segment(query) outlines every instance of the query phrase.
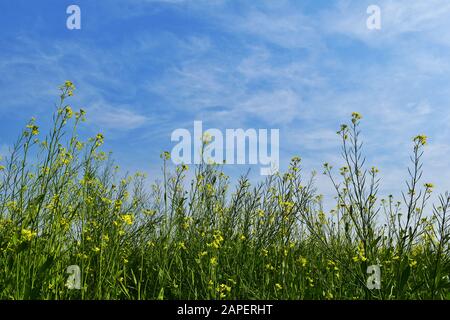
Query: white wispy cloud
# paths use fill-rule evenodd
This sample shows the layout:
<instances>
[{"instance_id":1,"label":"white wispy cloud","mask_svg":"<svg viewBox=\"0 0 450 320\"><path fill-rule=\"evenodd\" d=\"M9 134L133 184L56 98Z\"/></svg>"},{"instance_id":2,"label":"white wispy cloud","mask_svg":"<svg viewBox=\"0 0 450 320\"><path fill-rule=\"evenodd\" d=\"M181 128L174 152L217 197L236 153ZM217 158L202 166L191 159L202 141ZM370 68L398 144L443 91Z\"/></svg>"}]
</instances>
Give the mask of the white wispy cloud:
<instances>
[{"instance_id":1,"label":"white wispy cloud","mask_svg":"<svg viewBox=\"0 0 450 320\"><path fill-rule=\"evenodd\" d=\"M120 106L110 107L106 102L97 102L92 104L87 109L89 116L89 123L98 127L101 128L117 130L131 130L139 128L146 124L151 120L147 117L132 111L131 106Z\"/></svg>"},{"instance_id":2,"label":"white wispy cloud","mask_svg":"<svg viewBox=\"0 0 450 320\"><path fill-rule=\"evenodd\" d=\"M43 115L49 115L53 112L58 92L57 86L68 78L69 74L74 76L77 88L75 97L71 101L83 106L89 113L90 123L95 126L99 126L111 130L117 129L123 131L135 129L142 126L149 120L148 116L141 114L132 107L115 102L109 97L112 92L102 91L101 87L122 87L125 95L129 91L130 86L117 78L108 75L112 72L117 72L109 67L121 58L103 54L104 59L100 63L96 62L98 54L97 49L92 48L85 44L71 44L63 42L57 42L53 44L48 44L51 48L47 48L45 53L38 42L25 36L22 40L23 52L19 57L3 58L0 64L0 72L5 75L11 90L1 90L0 95L2 101L0 108L10 112L19 105L29 108L15 111L30 114L37 112ZM74 65L68 65L64 62L70 59L71 52L77 52L78 58ZM23 79L17 84L17 77L23 73Z\"/></svg>"},{"instance_id":3,"label":"white wispy cloud","mask_svg":"<svg viewBox=\"0 0 450 320\"><path fill-rule=\"evenodd\" d=\"M402 36L414 35L415 39L424 40L441 44L450 45L450 34L448 27L450 23L448 19L450 12L450 4L442 1L436 0L423 1L419 0L380 0L375 3L372 1L354 1L340 0L322 15L321 24L326 31L330 33L340 33L360 39L368 44L376 46L397 44ZM367 14L366 9L370 4L375 4L380 7L381 13L382 29L378 32L374 32L366 27ZM436 33L437 29L441 32Z\"/></svg>"},{"instance_id":4,"label":"white wispy cloud","mask_svg":"<svg viewBox=\"0 0 450 320\"><path fill-rule=\"evenodd\" d=\"M0 55L1 111L27 107L49 112L44 102L55 96L54 83L74 74L78 81L79 95L74 102L85 105L91 119L88 125L97 130L103 128L117 133L118 142L125 131L132 131L140 143L152 145L157 137L170 147L170 131L180 127L191 128L193 120L204 120L209 127L277 127L281 129L282 161L286 164L292 154L304 156L307 170L319 169L324 161L339 165L339 143L335 132L354 110L363 114L362 129L369 163L380 167L383 178L383 193L390 193L403 186L413 136L422 132L430 136L424 159L425 178L438 186L440 191L450 188L450 180L446 170L450 131L448 127L450 92L447 84L450 80L448 55L450 44L450 4L439 0L380 0L375 3L381 7L382 30L376 31L366 29L367 7L372 1L340 0L321 5L319 10L307 11L303 2L282 0L276 1L241 2L239 6L229 1L135 0L126 3L115 0L109 9L108 23L146 18L156 24L152 18L168 14L172 20L158 28L133 28L122 42L114 43L113 48L101 48L92 41L73 42L60 40L42 43L24 38L20 42L24 53L16 55ZM188 16L193 29L177 28L177 16ZM320 177L318 184L326 189L331 186ZM70 67L70 61L78 61L76 66Z\"/></svg>"}]
</instances>

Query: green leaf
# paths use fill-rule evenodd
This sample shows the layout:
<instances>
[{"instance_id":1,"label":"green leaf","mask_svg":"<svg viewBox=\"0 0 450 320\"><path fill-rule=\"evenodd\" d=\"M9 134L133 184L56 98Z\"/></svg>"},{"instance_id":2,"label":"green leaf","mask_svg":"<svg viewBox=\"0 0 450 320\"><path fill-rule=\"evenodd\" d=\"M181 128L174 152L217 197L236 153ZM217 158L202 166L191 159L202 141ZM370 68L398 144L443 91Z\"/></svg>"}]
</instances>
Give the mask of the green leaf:
<instances>
[{"instance_id":1,"label":"green leaf","mask_svg":"<svg viewBox=\"0 0 450 320\"><path fill-rule=\"evenodd\" d=\"M408 264L401 274L399 286L400 290L402 291L406 284L409 278L411 269L409 265L410 264Z\"/></svg>"},{"instance_id":2,"label":"green leaf","mask_svg":"<svg viewBox=\"0 0 450 320\"><path fill-rule=\"evenodd\" d=\"M164 298L164 288L163 286L160 290L159 294L158 295L157 300L163 300Z\"/></svg>"}]
</instances>

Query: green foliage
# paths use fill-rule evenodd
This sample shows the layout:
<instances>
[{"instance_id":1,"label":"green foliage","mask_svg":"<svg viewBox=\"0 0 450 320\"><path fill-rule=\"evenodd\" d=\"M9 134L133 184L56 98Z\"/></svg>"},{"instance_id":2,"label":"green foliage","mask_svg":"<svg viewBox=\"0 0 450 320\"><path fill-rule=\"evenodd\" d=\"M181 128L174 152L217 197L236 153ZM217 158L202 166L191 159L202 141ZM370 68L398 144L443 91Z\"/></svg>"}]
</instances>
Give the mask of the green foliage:
<instances>
[{"instance_id":1,"label":"green foliage","mask_svg":"<svg viewBox=\"0 0 450 320\"><path fill-rule=\"evenodd\" d=\"M337 179L330 164L324 164L324 173L331 179L336 191L336 207L330 212L324 211L321 197L314 187L314 173L308 180L303 177L300 158L294 157L286 173L273 176L254 186L243 175L233 190L220 165L204 163L191 170L185 164L170 171L170 153L163 153L163 179L148 186L144 174L120 178L118 169L105 153L100 150L104 137L100 134L86 142L78 140L77 129L85 114L83 110L75 113L65 102L73 94L75 87L68 81L62 86L59 106L54 115L54 127L43 140L34 119L29 123L0 169L0 299L447 299L450 295L449 266L449 194L441 195L438 203L429 213L425 209L434 185L427 183L421 186L422 167L421 160L427 137L420 135L413 139L412 165L402 203L392 198L378 200L379 181L377 168L366 169L360 141L359 126L361 115L353 113L350 124L341 126L342 154L345 163ZM379 265L381 269L381 290L366 288L367 267L371 265ZM78 265L81 271L81 289L70 289L67 285L67 267ZM193 180L186 182L186 172L193 170Z\"/></svg>"}]
</instances>

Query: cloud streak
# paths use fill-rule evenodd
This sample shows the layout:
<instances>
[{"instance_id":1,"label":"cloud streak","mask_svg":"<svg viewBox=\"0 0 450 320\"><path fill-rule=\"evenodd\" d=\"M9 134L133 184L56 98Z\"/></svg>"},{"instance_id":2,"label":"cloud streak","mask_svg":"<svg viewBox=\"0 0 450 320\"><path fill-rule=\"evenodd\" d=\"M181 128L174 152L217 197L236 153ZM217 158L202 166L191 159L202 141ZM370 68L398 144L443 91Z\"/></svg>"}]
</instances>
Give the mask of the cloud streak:
<instances>
[{"instance_id":1,"label":"cloud streak","mask_svg":"<svg viewBox=\"0 0 450 320\"><path fill-rule=\"evenodd\" d=\"M21 29L14 40L4 37L0 42L0 85L0 112L3 117L18 119L35 114L46 116L51 113L56 84L70 78L78 85L78 95L72 102L88 109L88 132L107 131L112 149L118 149L119 162L124 160L132 167L148 167L150 163L157 163L159 151L171 149L170 133L177 128L190 128L194 120L202 120L206 127L224 128L279 128L281 136L281 166L286 167L290 157L299 154L304 158L307 170L319 170L323 162L339 164L339 142L334 133L354 110L363 114L363 135L369 163L380 166L385 181L383 192L387 194L403 186L412 137L420 133L430 135L430 143L425 156L425 178L437 185L438 192L450 188L448 174L444 172L449 163L445 156L449 146L450 130L448 126L450 93L447 84L450 80L448 56L450 44L450 5L437 0L424 1L378 0L382 16L382 30L374 32L366 28L368 1L337 0L325 3L317 1L269 1L247 2L217 1L154 1L134 0L125 4L117 0L95 9L87 2L80 4L93 20L82 23L86 28L77 34L37 35ZM5 133L17 128L18 124L5 124ZM38 12L43 22L48 13ZM3 19L0 26L14 23ZM326 189L329 184L320 182Z\"/></svg>"}]
</instances>

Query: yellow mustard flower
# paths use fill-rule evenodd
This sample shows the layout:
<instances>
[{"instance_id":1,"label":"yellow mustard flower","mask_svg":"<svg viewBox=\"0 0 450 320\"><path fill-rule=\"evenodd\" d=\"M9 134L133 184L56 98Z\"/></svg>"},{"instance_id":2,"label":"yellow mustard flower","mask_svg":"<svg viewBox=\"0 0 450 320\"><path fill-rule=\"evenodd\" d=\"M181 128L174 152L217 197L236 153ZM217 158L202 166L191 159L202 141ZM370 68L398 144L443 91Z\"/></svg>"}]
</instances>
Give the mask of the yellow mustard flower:
<instances>
[{"instance_id":1,"label":"yellow mustard flower","mask_svg":"<svg viewBox=\"0 0 450 320\"><path fill-rule=\"evenodd\" d=\"M427 136L422 134L420 135L416 135L418 136L414 137L413 141L423 146L427 144Z\"/></svg>"},{"instance_id":2,"label":"yellow mustard flower","mask_svg":"<svg viewBox=\"0 0 450 320\"><path fill-rule=\"evenodd\" d=\"M73 115L73 111L71 107L70 106L66 106L65 109L66 116L69 120Z\"/></svg>"},{"instance_id":3,"label":"yellow mustard flower","mask_svg":"<svg viewBox=\"0 0 450 320\"><path fill-rule=\"evenodd\" d=\"M262 249L261 254L265 257L269 256L268 255L268 250L266 249Z\"/></svg>"},{"instance_id":4,"label":"yellow mustard flower","mask_svg":"<svg viewBox=\"0 0 450 320\"><path fill-rule=\"evenodd\" d=\"M187 250L186 246L185 246L184 242L179 242L178 244L178 248L183 250Z\"/></svg>"},{"instance_id":5,"label":"yellow mustard flower","mask_svg":"<svg viewBox=\"0 0 450 320\"><path fill-rule=\"evenodd\" d=\"M37 232L33 231L29 229L22 229L21 231L21 235L24 240L27 241L31 241L36 235L37 237Z\"/></svg>"},{"instance_id":6,"label":"yellow mustard flower","mask_svg":"<svg viewBox=\"0 0 450 320\"><path fill-rule=\"evenodd\" d=\"M298 260L299 262L302 267L306 267L307 263L307 259L303 257L300 257Z\"/></svg>"},{"instance_id":7,"label":"yellow mustard flower","mask_svg":"<svg viewBox=\"0 0 450 320\"><path fill-rule=\"evenodd\" d=\"M125 214L121 216L122 221L126 224L128 225L132 225L134 221L134 219L133 215L129 214Z\"/></svg>"},{"instance_id":8,"label":"yellow mustard flower","mask_svg":"<svg viewBox=\"0 0 450 320\"><path fill-rule=\"evenodd\" d=\"M359 120L363 119L362 118L361 114L357 112L353 112L352 115L352 122L355 123Z\"/></svg>"}]
</instances>

